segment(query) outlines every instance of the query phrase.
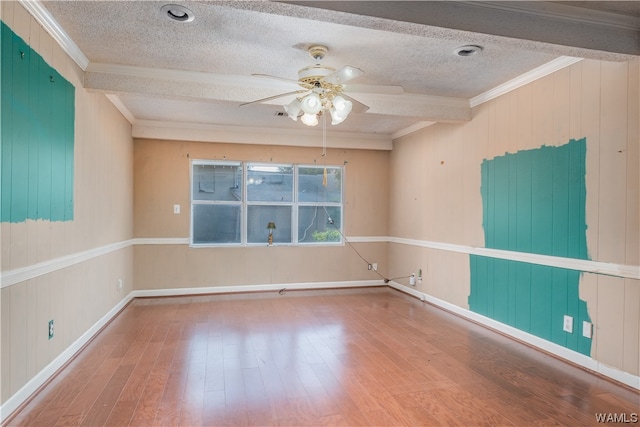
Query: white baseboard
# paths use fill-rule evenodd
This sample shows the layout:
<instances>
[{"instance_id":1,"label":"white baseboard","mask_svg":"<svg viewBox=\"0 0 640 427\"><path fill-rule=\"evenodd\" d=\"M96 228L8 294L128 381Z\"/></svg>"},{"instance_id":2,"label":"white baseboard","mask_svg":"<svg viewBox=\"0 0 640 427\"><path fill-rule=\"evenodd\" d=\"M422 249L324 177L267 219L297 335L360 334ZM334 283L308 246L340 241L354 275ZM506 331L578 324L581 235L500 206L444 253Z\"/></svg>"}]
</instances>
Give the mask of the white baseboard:
<instances>
[{"instance_id":1,"label":"white baseboard","mask_svg":"<svg viewBox=\"0 0 640 427\"><path fill-rule=\"evenodd\" d=\"M0 425L26 401L62 367L68 362L113 318L135 297L151 297L193 295L251 292L288 290L305 290L324 289L369 287L376 286L383 287L387 285L381 280L365 281L317 282L282 284L227 286L211 287L137 290L133 291L116 305L81 336L4 403L0 407Z\"/></svg>"},{"instance_id":2,"label":"white baseboard","mask_svg":"<svg viewBox=\"0 0 640 427\"><path fill-rule=\"evenodd\" d=\"M640 376L636 376L604 364L582 354L495 320L481 315L419 291L396 282L390 281L389 286L457 315L477 323L530 345L579 366L598 373L640 391Z\"/></svg>"},{"instance_id":3,"label":"white baseboard","mask_svg":"<svg viewBox=\"0 0 640 427\"><path fill-rule=\"evenodd\" d=\"M233 293L258 292L288 290L310 290L321 289L344 288L369 287L376 286L385 286L384 280L371 280L369 281L351 281L329 282L314 282L279 284L247 285L186 288L139 290L132 291L133 297L152 297L173 296L196 295L210 294Z\"/></svg>"},{"instance_id":4,"label":"white baseboard","mask_svg":"<svg viewBox=\"0 0 640 427\"><path fill-rule=\"evenodd\" d=\"M316 282L281 284L252 285L140 290L133 291L115 306L71 345L43 369L0 407L0 424L25 402L62 367L135 297L156 297L231 293L277 291L282 289L293 290L303 290L370 287L383 287L387 285L382 280L365 281ZM391 281L388 286L416 297L450 312L505 334L578 365L636 389L640 389L640 377L619 370L596 361L589 357L504 324L413 289Z\"/></svg>"},{"instance_id":5,"label":"white baseboard","mask_svg":"<svg viewBox=\"0 0 640 427\"><path fill-rule=\"evenodd\" d=\"M115 316L133 299L133 295L129 294L93 325L81 336L13 395L3 404L0 407L0 424L26 401L61 368L69 361Z\"/></svg>"}]
</instances>

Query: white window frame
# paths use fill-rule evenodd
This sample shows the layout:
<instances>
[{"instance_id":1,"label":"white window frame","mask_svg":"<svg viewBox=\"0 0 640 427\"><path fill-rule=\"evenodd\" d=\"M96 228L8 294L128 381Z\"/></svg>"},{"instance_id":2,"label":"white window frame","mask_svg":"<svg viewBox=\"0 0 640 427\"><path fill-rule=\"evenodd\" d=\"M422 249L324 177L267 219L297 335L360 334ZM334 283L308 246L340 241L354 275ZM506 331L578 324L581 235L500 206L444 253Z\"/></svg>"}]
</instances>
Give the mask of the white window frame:
<instances>
[{"instance_id":1,"label":"white window frame","mask_svg":"<svg viewBox=\"0 0 640 427\"><path fill-rule=\"evenodd\" d=\"M192 159L190 163L190 205L191 209L190 222L190 247L199 248L224 247L251 247L262 246L267 243L248 243L247 227L248 221L248 206L291 206L291 221L292 239L290 243L275 242L273 246L341 246L345 244L343 232L344 226L344 185L346 168L341 165L329 165L282 163L270 163L254 161L213 160L197 159ZM194 243L194 205L211 204L240 206L241 213L240 228L240 243ZM195 200L194 195L194 167L200 165L217 165L242 167L241 201ZM293 167L293 193L291 202L257 201L248 201L248 165ZM340 237L339 241L307 242L298 242L298 215L300 207L307 207L305 206L336 207L340 208L339 229ZM341 198L340 202L300 202L298 192L300 168L314 168L321 169L325 167L329 169L337 169L341 170L340 192Z\"/></svg>"},{"instance_id":2,"label":"white window frame","mask_svg":"<svg viewBox=\"0 0 640 427\"><path fill-rule=\"evenodd\" d=\"M296 203L294 207L296 219L295 226L295 244L301 246L315 246L320 245L324 246L339 245L344 245L343 233L344 207L344 192L345 170L345 166L330 165L304 164L296 164L295 179L295 192L294 196ZM310 206L319 206L324 208L331 207L340 207L340 216L339 220L340 228L338 228L340 235L339 241L313 242L299 242L298 229L298 214L300 207L307 207ZM298 190L297 186L299 182L299 175L298 170L301 168L307 168L324 169L325 167L331 169L338 169L341 171L340 192L341 199L340 202L300 202L298 199Z\"/></svg>"},{"instance_id":3,"label":"white window frame","mask_svg":"<svg viewBox=\"0 0 640 427\"><path fill-rule=\"evenodd\" d=\"M248 231L246 231L248 226L248 216L249 206L289 206L291 209L291 224L292 229L291 242L275 242L273 246L290 246L294 244L296 231L294 227L297 221L294 215L295 207L295 202L297 187L297 178L296 165L292 163L271 163L244 161L245 169L245 192L246 196L244 201L245 205L244 207L243 226L246 232L245 235L246 239L242 242L248 246L264 246L264 242L248 242ZM248 174L250 166L281 167L292 167L292 193L290 202L264 201L250 201L248 198Z\"/></svg>"}]
</instances>

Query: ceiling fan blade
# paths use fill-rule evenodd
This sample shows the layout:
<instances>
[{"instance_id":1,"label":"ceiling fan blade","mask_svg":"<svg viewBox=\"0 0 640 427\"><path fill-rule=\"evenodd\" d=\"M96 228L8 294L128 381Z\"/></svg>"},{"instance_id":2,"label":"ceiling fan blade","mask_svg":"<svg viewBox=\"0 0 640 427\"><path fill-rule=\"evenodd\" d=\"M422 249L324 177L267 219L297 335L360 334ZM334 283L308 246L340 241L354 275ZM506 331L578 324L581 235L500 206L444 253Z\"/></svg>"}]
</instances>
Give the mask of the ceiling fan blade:
<instances>
[{"instance_id":1,"label":"ceiling fan blade","mask_svg":"<svg viewBox=\"0 0 640 427\"><path fill-rule=\"evenodd\" d=\"M348 84L343 86L343 91L350 93L362 93L379 94L396 95L400 95L404 93L404 90L402 86L384 85L375 85L353 84Z\"/></svg>"},{"instance_id":2,"label":"ceiling fan blade","mask_svg":"<svg viewBox=\"0 0 640 427\"><path fill-rule=\"evenodd\" d=\"M323 80L327 82L332 84L339 85L345 83L345 82L358 77L364 74L364 71L358 68L347 65L323 78Z\"/></svg>"},{"instance_id":3,"label":"ceiling fan blade","mask_svg":"<svg viewBox=\"0 0 640 427\"><path fill-rule=\"evenodd\" d=\"M271 100L287 96L294 95L307 92L307 89L302 89L304 90L300 90L281 94L252 101L240 104L240 106L244 106L252 104L265 102Z\"/></svg>"},{"instance_id":4,"label":"ceiling fan blade","mask_svg":"<svg viewBox=\"0 0 640 427\"><path fill-rule=\"evenodd\" d=\"M253 76L266 78L278 80L288 82L294 84L299 85L299 81L291 79L280 77L270 75L266 74L261 74L258 73L254 74L250 74Z\"/></svg>"},{"instance_id":5,"label":"ceiling fan blade","mask_svg":"<svg viewBox=\"0 0 640 427\"><path fill-rule=\"evenodd\" d=\"M352 102L352 110L350 111L357 113L362 113L366 112L369 108L368 106L343 93L339 94L344 98Z\"/></svg>"}]
</instances>

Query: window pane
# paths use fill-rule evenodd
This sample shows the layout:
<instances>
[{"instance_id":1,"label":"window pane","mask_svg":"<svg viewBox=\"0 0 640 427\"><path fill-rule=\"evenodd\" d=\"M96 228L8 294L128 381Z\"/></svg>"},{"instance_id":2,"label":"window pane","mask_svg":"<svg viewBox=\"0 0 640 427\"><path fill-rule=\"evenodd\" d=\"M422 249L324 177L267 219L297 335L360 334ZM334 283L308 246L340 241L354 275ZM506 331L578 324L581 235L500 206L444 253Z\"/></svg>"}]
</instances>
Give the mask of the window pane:
<instances>
[{"instance_id":1,"label":"window pane","mask_svg":"<svg viewBox=\"0 0 640 427\"><path fill-rule=\"evenodd\" d=\"M192 181L193 189L193 200L237 201L242 200L242 167L237 164L222 165L220 164L194 164Z\"/></svg>"},{"instance_id":2,"label":"window pane","mask_svg":"<svg viewBox=\"0 0 640 427\"><path fill-rule=\"evenodd\" d=\"M247 239L248 243L267 243L269 232L267 225L271 222L275 222L276 228L273 232L273 241L275 244L282 243L291 243L292 239L291 219L292 209L290 206L254 206L248 206L247 229Z\"/></svg>"},{"instance_id":3,"label":"window pane","mask_svg":"<svg viewBox=\"0 0 640 427\"><path fill-rule=\"evenodd\" d=\"M324 167L304 167L299 167L298 197L300 202L318 202L341 203L342 199L342 168L327 167L327 187L323 185Z\"/></svg>"},{"instance_id":4,"label":"window pane","mask_svg":"<svg viewBox=\"0 0 640 427\"><path fill-rule=\"evenodd\" d=\"M271 165L249 164L247 170L247 197L248 201L264 201L291 202L293 199L293 167L289 165Z\"/></svg>"},{"instance_id":5,"label":"window pane","mask_svg":"<svg viewBox=\"0 0 640 427\"><path fill-rule=\"evenodd\" d=\"M204 205L195 204L193 207L193 244L210 243L241 243L241 205L204 204Z\"/></svg>"},{"instance_id":6,"label":"window pane","mask_svg":"<svg viewBox=\"0 0 640 427\"><path fill-rule=\"evenodd\" d=\"M341 229L341 207L307 206L300 206L298 213L298 241L302 243L314 243L341 242L341 237L340 232L336 229ZM333 221L333 224L329 223L328 213Z\"/></svg>"}]
</instances>

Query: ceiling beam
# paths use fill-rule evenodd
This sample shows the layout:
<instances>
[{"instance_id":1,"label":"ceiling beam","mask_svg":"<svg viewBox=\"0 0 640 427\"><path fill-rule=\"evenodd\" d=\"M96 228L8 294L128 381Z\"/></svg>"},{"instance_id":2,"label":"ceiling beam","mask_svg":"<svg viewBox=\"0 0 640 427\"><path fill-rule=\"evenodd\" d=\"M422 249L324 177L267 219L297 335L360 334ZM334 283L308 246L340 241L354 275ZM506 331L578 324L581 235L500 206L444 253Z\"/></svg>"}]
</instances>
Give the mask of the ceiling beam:
<instances>
[{"instance_id":1,"label":"ceiling beam","mask_svg":"<svg viewBox=\"0 0 640 427\"><path fill-rule=\"evenodd\" d=\"M151 95L162 97L175 97L197 101L213 101L243 103L295 90L297 86L290 83L250 76L233 76L191 71L159 69L117 65L91 63L85 73L84 84L85 89L111 94L120 94L125 93ZM472 120L469 99L404 93L398 95L359 93L348 94L369 106L368 113L392 116L411 116L425 121L460 122ZM282 102L288 99L283 97Z\"/></svg>"},{"instance_id":2,"label":"ceiling beam","mask_svg":"<svg viewBox=\"0 0 640 427\"><path fill-rule=\"evenodd\" d=\"M305 1L283 1L283 3L339 12L411 24L477 33L487 36L495 36L521 40L525 49L551 52L560 55L612 61L625 61L640 54L640 2L626 2L639 5L638 13L629 15L585 8L545 1L515 1L493 2L471 1Z\"/></svg>"}]
</instances>

